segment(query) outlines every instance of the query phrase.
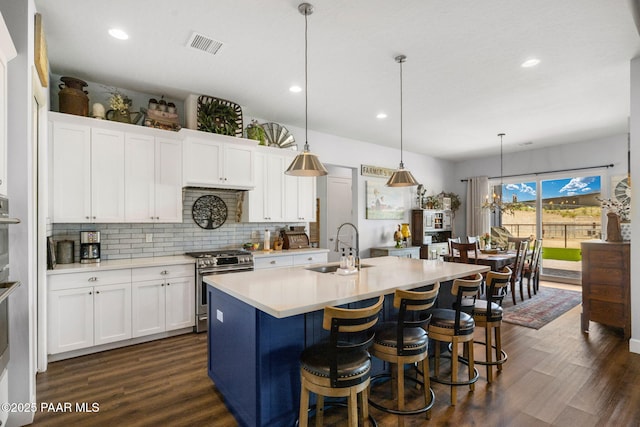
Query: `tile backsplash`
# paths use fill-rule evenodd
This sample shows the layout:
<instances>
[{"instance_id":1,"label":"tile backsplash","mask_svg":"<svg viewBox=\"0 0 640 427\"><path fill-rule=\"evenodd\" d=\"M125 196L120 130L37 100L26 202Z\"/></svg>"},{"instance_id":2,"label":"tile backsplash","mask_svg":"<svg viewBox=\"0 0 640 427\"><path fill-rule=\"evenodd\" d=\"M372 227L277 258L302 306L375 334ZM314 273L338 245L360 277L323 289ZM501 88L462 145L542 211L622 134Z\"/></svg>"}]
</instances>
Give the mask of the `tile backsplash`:
<instances>
[{"instance_id":1,"label":"tile backsplash","mask_svg":"<svg viewBox=\"0 0 640 427\"><path fill-rule=\"evenodd\" d=\"M79 263L80 231L96 230L101 232L101 260L106 260L174 255L179 255L192 251L216 249L238 248L247 242L261 242L265 229L270 230L272 237L285 227L292 225L308 225L304 223L243 223L237 221L239 191L227 191L206 189L184 188L183 193L183 223L111 223L75 224L54 223L51 227L53 241L66 240L74 241L74 260ZM217 229L210 230L201 228L192 220L192 206L199 197L210 194L218 196L226 203L228 213L225 223ZM152 242L146 243L147 234L152 234ZM257 231L260 238L251 238L253 231Z\"/></svg>"}]
</instances>

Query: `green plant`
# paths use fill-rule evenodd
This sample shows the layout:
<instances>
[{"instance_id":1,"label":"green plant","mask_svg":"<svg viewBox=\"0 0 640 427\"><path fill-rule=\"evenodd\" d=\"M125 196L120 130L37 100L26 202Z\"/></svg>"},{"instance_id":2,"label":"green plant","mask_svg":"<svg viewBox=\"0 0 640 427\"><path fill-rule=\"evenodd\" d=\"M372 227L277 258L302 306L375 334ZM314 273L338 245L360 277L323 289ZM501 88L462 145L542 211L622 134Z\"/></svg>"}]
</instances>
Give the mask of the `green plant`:
<instances>
[{"instance_id":1,"label":"green plant","mask_svg":"<svg viewBox=\"0 0 640 427\"><path fill-rule=\"evenodd\" d=\"M247 139L250 139L259 141L259 145L266 145L266 135L264 129L260 126L256 120L252 120L250 124L246 128Z\"/></svg>"},{"instance_id":2,"label":"green plant","mask_svg":"<svg viewBox=\"0 0 640 427\"><path fill-rule=\"evenodd\" d=\"M231 106L224 104L217 100L206 102L199 98L198 103L198 130L225 135L235 136L239 126L237 122L238 116L235 110Z\"/></svg>"},{"instance_id":3,"label":"green plant","mask_svg":"<svg viewBox=\"0 0 640 427\"><path fill-rule=\"evenodd\" d=\"M455 216L455 212L460 208L461 202L459 196L455 193L450 192L448 193L443 191L437 196L441 202L443 198L449 198L450 200L450 209L452 213L452 216L456 217Z\"/></svg>"}]
</instances>

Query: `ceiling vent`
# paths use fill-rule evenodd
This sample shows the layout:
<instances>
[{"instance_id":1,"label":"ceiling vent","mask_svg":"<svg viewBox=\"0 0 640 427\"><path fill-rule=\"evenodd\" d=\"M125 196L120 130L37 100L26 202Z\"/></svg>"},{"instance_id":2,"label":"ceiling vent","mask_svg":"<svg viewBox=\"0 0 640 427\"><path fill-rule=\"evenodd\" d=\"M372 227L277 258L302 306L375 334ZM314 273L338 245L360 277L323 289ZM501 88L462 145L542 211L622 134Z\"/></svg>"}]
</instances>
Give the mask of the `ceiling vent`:
<instances>
[{"instance_id":1,"label":"ceiling vent","mask_svg":"<svg viewBox=\"0 0 640 427\"><path fill-rule=\"evenodd\" d=\"M203 51L213 55L217 54L220 49L223 45L223 43L202 34L195 32L193 32L189 39L187 43L187 47L192 49L197 50Z\"/></svg>"}]
</instances>

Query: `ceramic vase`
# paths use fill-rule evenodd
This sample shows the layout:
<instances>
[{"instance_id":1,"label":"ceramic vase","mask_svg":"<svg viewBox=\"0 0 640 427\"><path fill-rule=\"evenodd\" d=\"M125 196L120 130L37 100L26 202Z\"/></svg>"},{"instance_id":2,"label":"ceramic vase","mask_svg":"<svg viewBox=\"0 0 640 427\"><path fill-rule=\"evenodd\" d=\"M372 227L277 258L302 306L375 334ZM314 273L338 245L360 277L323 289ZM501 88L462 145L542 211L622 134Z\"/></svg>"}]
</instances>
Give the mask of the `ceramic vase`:
<instances>
[{"instance_id":1,"label":"ceramic vase","mask_svg":"<svg viewBox=\"0 0 640 427\"><path fill-rule=\"evenodd\" d=\"M607 215L607 241L612 242L620 242L623 240L622 238L620 226L620 218L616 213L610 212Z\"/></svg>"}]
</instances>

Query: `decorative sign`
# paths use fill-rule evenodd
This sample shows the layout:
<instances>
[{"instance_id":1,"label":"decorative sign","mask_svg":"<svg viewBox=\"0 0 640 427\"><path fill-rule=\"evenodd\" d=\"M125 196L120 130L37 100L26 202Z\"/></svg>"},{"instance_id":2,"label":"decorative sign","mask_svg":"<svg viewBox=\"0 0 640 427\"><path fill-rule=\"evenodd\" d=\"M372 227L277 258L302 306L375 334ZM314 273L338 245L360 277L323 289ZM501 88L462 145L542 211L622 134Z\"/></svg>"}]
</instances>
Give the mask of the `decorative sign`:
<instances>
[{"instance_id":1,"label":"decorative sign","mask_svg":"<svg viewBox=\"0 0 640 427\"><path fill-rule=\"evenodd\" d=\"M363 176L378 177L382 177L387 178L391 176L396 169L393 169L375 166L369 165L361 165L361 175Z\"/></svg>"}]
</instances>

